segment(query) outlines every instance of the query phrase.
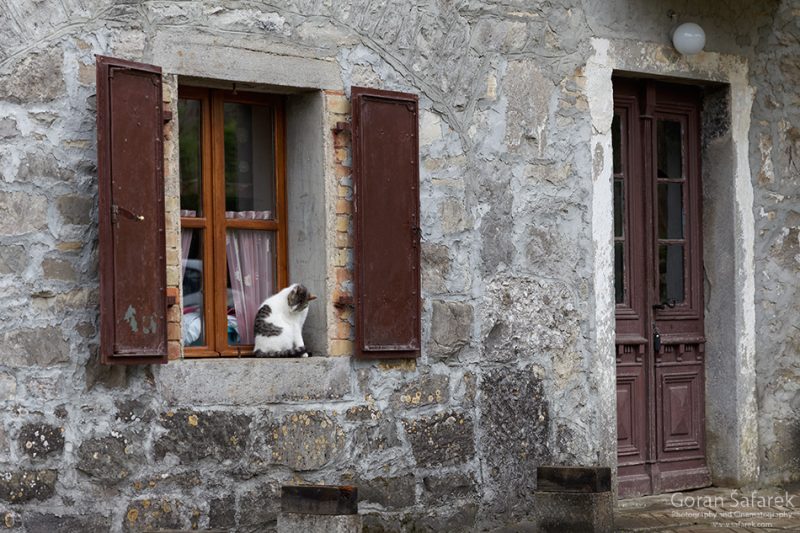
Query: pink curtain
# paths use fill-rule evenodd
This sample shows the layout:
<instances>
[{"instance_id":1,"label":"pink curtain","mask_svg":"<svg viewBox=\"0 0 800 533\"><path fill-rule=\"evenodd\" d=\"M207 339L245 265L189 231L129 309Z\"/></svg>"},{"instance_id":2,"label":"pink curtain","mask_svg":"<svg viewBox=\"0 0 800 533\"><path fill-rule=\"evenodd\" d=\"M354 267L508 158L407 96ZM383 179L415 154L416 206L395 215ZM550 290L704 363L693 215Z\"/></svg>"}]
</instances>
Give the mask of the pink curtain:
<instances>
[{"instance_id":1,"label":"pink curtain","mask_svg":"<svg viewBox=\"0 0 800 533\"><path fill-rule=\"evenodd\" d=\"M241 344L254 344L254 318L260 304L274 292L273 282L274 276L273 233L266 231L238 230L228 230L226 238L226 253L237 325ZM244 212L226 212L226 218L251 219L271 218L269 212L257 211L246 211Z\"/></svg>"}]
</instances>

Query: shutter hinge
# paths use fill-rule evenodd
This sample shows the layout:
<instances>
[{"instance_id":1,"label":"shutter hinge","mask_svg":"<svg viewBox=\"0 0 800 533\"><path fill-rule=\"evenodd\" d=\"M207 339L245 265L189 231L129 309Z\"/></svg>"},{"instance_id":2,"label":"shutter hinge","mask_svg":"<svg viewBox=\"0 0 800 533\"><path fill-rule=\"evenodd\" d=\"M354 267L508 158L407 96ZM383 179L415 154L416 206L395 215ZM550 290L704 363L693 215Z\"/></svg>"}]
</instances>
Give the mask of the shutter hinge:
<instances>
[{"instance_id":1,"label":"shutter hinge","mask_svg":"<svg viewBox=\"0 0 800 533\"><path fill-rule=\"evenodd\" d=\"M173 116L173 115L172 111L168 110L164 110L162 113L162 118L164 123L170 122L172 120Z\"/></svg>"},{"instance_id":2,"label":"shutter hinge","mask_svg":"<svg viewBox=\"0 0 800 533\"><path fill-rule=\"evenodd\" d=\"M334 133L340 133L346 131L348 132L351 131L351 124L348 122L336 122L335 127L331 128Z\"/></svg>"},{"instance_id":3,"label":"shutter hinge","mask_svg":"<svg viewBox=\"0 0 800 533\"><path fill-rule=\"evenodd\" d=\"M349 295L342 295L332 304L338 309L350 308L354 307L355 303L353 297Z\"/></svg>"}]
</instances>

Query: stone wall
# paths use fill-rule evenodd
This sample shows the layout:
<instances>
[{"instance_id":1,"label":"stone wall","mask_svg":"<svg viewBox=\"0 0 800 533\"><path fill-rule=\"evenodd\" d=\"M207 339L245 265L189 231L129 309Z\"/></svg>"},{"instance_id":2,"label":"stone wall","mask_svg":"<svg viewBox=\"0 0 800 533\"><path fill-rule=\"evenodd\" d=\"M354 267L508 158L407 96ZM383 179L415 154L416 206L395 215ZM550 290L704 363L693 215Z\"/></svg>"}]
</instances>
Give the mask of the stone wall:
<instances>
[{"instance_id":1,"label":"stone wall","mask_svg":"<svg viewBox=\"0 0 800 533\"><path fill-rule=\"evenodd\" d=\"M800 480L800 322L797 318L800 312L800 166L800 91L800 56L798 52L800 37L800 2L784 0L774 12L768 24L761 26L752 62L752 79L757 91L753 106L754 119L750 133L752 167L755 190L754 207L756 239L755 253L756 273L757 387L758 393L761 478L763 482L776 484Z\"/></svg>"},{"instance_id":2,"label":"stone wall","mask_svg":"<svg viewBox=\"0 0 800 533\"><path fill-rule=\"evenodd\" d=\"M274 4L162 1L63 0L59 2L0 0L0 321L0 505L5 527L22 531L129 531L199 527L260 531L275 525L279 484L288 481L359 484L367 530L467 530L515 522L530 514L535 465L546 463L613 465L615 460L613 372L602 363L611 360L609 326L610 285L595 280L597 257L593 222L606 216L594 201L594 134L585 69L595 36L666 44L671 20L656 7L631 0L609 10L601 1L514 2L294 1ZM349 116L349 86L358 84L420 94L421 201L424 353L418 362L357 362L337 357L298 361L172 361L165 367L105 367L99 366L94 53L164 65L169 97L175 99L176 74L221 78L236 70L241 81L325 90L326 127ZM740 1L717 20L711 2L673 2L673 8L709 21L709 48L748 57L758 92L751 129L756 196L759 327L758 346L764 479L775 480L780 469L798 477L797 452L784 444L797 441L797 329L783 310L797 304L797 179L792 149L798 142L787 107L796 102L796 2L766 2L751 11ZM347 306L351 242L348 134L326 134L327 169L337 180L329 196L329 342L331 356L352 353L351 311ZM168 201L172 263L178 259L176 190L168 190ZM261 56L283 67L261 69ZM192 59L202 49L215 53Z\"/></svg>"}]
</instances>

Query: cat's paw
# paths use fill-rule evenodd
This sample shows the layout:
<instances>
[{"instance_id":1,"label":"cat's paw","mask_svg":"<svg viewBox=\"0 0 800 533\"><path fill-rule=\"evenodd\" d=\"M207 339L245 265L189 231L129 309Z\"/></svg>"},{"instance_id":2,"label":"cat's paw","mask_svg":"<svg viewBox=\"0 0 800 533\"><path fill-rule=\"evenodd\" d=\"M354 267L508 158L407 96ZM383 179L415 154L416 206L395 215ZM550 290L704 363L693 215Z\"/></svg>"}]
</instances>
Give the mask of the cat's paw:
<instances>
[{"instance_id":1,"label":"cat's paw","mask_svg":"<svg viewBox=\"0 0 800 533\"><path fill-rule=\"evenodd\" d=\"M303 358L305 358L309 357L309 353L308 352L304 352L301 356Z\"/></svg>"}]
</instances>

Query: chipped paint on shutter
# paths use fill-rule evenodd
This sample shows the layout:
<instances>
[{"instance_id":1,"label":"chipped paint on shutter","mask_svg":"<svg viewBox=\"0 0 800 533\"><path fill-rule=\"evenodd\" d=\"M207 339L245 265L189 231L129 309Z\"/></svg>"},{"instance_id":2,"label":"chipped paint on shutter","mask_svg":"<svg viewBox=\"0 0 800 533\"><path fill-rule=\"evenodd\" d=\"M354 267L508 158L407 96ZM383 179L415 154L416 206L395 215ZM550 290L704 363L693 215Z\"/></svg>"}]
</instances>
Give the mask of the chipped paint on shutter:
<instances>
[{"instance_id":1,"label":"chipped paint on shutter","mask_svg":"<svg viewBox=\"0 0 800 533\"><path fill-rule=\"evenodd\" d=\"M419 209L418 96L410 94L354 87L351 93L353 106L353 152L354 190L356 330L356 355L360 357L391 358L411 358L420 356L420 244Z\"/></svg>"}]
</instances>

